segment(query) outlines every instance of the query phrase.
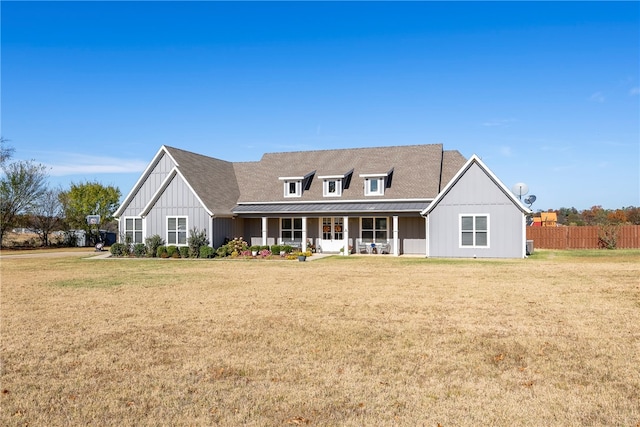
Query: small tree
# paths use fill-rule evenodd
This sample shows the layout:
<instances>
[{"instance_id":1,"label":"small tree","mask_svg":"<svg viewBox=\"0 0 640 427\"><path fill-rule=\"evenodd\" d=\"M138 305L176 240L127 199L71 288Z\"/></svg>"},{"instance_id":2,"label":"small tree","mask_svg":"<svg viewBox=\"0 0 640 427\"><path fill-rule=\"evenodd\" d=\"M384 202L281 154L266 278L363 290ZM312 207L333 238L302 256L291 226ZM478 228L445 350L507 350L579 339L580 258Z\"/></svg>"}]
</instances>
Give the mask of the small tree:
<instances>
[{"instance_id":1,"label":"small tree","mask_svg":"<svg viewBox=\"0 0 640 427\"><path fill-rule=\"evenodd\" d=\"M43 246L49 246L49 235L51 232L61 228L61 224L62 206L59 200L59 196L60 190L47 189L36 202L28 221L28 226L36 231L40 238Z\"/></svg>"},{"instance_id":2,"label":"small tree","mask_svg":"<svg viewBox=\"0 0 640 427\"><path fill-rule=\"evenodd\" d=\"M158 248L165 245L164 240L157 234L149 237L145 238L145 243L147 254L151 257L156 257Z\"/></svg>"},{"instance_id":3,"label":"small tree","mask_svg":"<svg viewBox=\"0 0 640 427\"><path fill-rule=\"evenodd\" d=\"M189 255L194 258L199 257L200 255L200 247L209 245L209 241L206 235L206 231L204 230L199 231L195 226L194 228L190 230L190 237L186 240L189 248Z\"/></svg>"},{"instance_id":4,"label":"small tree","mask_svg":"<svg viewBox=\"0 0 640 427\"><path fill-rule=\"evenodd\" d=\"M38 201L42 196L46 190L46 181L47 175L45 166L31 161L18 161L7 164L3 159L2 167L4 171L4 175L0 180L0 244L1 244L7 231L15 226L18 216L30 213Z\"/></svg>"},{"instance_id":5,"label":"small tree","mask_svg":"<svg viewBox=\"0 0 640 427\"><path fill-rule=\"evenodd\" d=\"M65 192L61 192L60 197L63 207L66 221L71 227L84 230L90 237L92 244L96 243L98 236L92 234L92 228L87 224L86 215L100 215L100 224L98 224L98 230L104 224L113 220L113 214L117 208L121 194L118 188L111 186L104 186L97 182L87 182L78 184L72 183L70 189Z\"/></svg>"}]
</instances>

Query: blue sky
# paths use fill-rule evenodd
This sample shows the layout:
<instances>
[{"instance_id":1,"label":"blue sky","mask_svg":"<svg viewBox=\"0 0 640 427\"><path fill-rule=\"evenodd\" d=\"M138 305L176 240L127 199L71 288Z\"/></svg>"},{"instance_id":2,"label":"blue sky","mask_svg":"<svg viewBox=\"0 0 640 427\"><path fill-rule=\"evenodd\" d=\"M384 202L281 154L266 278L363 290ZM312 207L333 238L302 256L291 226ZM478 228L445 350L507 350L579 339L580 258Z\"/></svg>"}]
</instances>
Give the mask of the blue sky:
<instances>
[{"instance_id":1,"label":"blue sky","mask_svg":"<svg viewBox=\"0 0 640 427\"><path fill-rule=\"evenodd\" d=\"M16 148L15 159L33 159L50 167L50 185L67 187L72 182L97 181L120 188L124 198L162 143L230 161L257 161L265 152L439 143L468 157L476 153L508 187L523 181L537 197L533 210L566 207L585 209L598 204L610 209L640 204L640 2L412 2L394 3L372 2L1 2L2 135Z\"/></svg>"}]
</instances>

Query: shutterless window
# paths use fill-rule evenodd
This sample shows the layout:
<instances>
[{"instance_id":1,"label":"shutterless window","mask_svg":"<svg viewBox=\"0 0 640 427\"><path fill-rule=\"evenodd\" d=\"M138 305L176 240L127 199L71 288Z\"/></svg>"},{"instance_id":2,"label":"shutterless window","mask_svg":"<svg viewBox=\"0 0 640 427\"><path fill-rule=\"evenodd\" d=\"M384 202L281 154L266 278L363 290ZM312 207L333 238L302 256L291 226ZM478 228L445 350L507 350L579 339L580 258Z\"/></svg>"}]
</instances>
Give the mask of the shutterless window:
<instances>
[{"instance_id":1,"label":"shutterless window","mask_svg":"<svg viewBox=\"0 0 640 427\"><path fill-rule=\"evenodd\" d=\"M187 245L187 217L167 217L167 245Z\"/></svg>"},{"instance_id":2,"label":"shutterless window","mask_svg":"<svg viewBox=\"0 0 640 427\"><path fill-rule=\"evenodd\" d=\"M386 217L375 217L373 218L362 218L361 223L361 240L368 242L386 242L388 239L388 221Z\"/></svg>"},{"instance_id":3,"label":"shutterless window","mask_svg":"<svg viewBox=\"0 0 640 427\"><path fill-rule=\"evenodd\" d=\"M281 223L281 239L284 241L302 241L302 218L282 218Z\"/></svg>"},{"instance_id":4,"label":"shutterless window","mask_svg":"<svg viewBox=\"0 0 640 427\"><path fill-rule=\"evenodd\" d=\"M143 239L142 218L125 218L125 237L132 243L144 243Z\"/></svg>"},{"instance_id":5,"label":"shutterless window","mask_svg":"<svg viewBox=\"0 0 640 427\"><path fill-rule=\"evenodd\" d=\"M365 178L365 195L384 195L384 178Z\"/></svg>"},{"instance_id":6,"label":"shutterless window","mask_svg":"<svg viewBox=\"0 0 640 427\"><path fill-rule=\"evenodd\" d=\"M299 181L285 181L284 185L285 187L285 197L300 197L301 195L301 182Z\"/></svg>"},{"instance_id":7,"label":"shutterless window","mask_svg":"<svg viewBox=\"0 0 640 427\"><path fill-rule=\"evenodd\" d=\"M337 197L341 195L342 185L341 180L332 179L330 180L325 180L323 188L324 188L324 196L329 197L333 196Z\"/></svg>"},{"instance_id":8,"label":"shutterless window","mask_svg":"<svg viewBox=\"0 0 640 427\"><path fill-rule=\"evenodd\" d=\"M460 220L460 228L461 232L460 239L460 245L464 247L489 247L489 242L488 215L461 215Z\"/></svg>"}]
</instances>

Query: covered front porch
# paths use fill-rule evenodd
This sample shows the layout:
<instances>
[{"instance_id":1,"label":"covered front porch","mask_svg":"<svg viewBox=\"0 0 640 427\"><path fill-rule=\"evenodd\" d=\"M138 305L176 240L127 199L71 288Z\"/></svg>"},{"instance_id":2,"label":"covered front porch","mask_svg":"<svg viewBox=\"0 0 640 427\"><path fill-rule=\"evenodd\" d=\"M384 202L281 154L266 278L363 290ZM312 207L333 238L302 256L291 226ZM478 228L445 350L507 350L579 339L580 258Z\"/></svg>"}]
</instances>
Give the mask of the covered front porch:
<instances>
[{"instance_id":1,"label":"covered front porch","mask_svg":"<svg viewBox=\"0 0 640 427\"><path fill-rule=\"evenodd\" d=\"M320 253L341 254L345 256L352 254L383 255L398 256L402 254L425 255L427 235L426 219L419 214L432 201L393 202L381 201L349 202L246 204L238 205L233 211L243 223L244 236L254 245L290 244L303 251L310 250Z\"/></svg>"}]
</instances>

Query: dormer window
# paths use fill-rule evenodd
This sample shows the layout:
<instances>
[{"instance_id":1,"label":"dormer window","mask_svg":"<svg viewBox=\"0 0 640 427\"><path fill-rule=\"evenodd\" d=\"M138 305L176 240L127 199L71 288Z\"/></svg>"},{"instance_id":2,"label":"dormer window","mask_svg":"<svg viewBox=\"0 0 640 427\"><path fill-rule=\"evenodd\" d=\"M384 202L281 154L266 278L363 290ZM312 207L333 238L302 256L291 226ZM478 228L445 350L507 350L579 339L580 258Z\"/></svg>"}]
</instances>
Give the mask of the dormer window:
<instances>
[{"instance_id":1,"label":"dormer window","mask_svg":"<svg viewBox=\"0 0 640 427\"><path fill-rule=\"evenodd\" d=\"M383 196L385 189L389 187L391 182L391 178L393 173L393 169L386 173L372 174L360 174L359 176L364 179L364 192L365 196Z\"/></svg>"},{"instance_id":2,"label":"dormer window","mask_svg":"<svg viewBox=\"0 0 640 427\"><path fill-rule=\"evenodd\" d=\"M279 180L284 182L284 198L301 197L303 192L309 189L310 184L315 173L314 171L304 176L280 177L279 176Z\"/></svg>"},{"instance_id":3,"label":"dormer window","mask_svg":"<svg viewBox=\"0 0 640 427\"><path fill-rule=\"evenodd\" d=\"M353 173L353 169L344 174L334 175L330 175L318 176L318 179L323 179L323 197L341 197L343 190L348 188L351 177Z\"/></svg>"},{"instance_id":4,"label":"dormer window","mask_svg":"<svg viewBox=\"0 0 640 427\"><path fill-rule=\"evenodd\" d=\"M302 191L302 178L289 178L284 180L284 197L301 197Z\"/></svg>"}]
</instances>

